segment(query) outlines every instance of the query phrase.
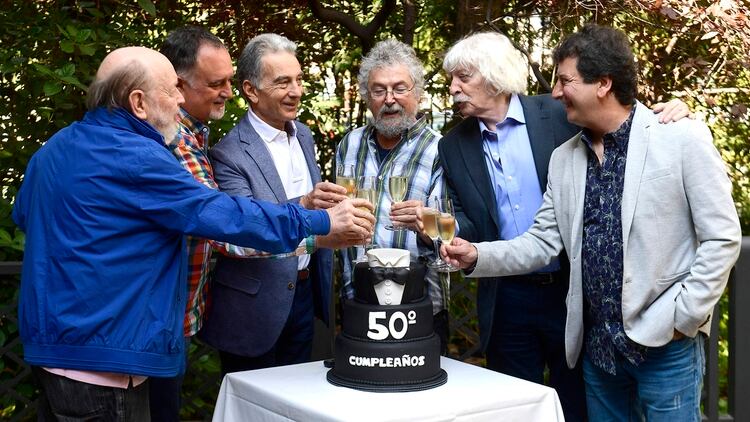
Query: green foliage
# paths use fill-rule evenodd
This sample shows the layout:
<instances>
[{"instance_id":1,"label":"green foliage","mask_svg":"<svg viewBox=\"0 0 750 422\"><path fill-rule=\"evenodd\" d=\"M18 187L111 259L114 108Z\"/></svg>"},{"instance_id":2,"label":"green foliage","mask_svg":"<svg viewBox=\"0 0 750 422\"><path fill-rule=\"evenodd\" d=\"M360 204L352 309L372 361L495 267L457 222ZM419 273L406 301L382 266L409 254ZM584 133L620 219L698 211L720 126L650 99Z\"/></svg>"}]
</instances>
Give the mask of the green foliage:
<instances>
[{"instance_id":1,"label":"green foliage","mask_svg":"<svg viewBox=\"0 0 750 422\"><path fill-rule=\"evenodd\" d=\"M11 222L11 205L30 157L56 131L83 116L85 91L103 57L114 48L129 45L157 46L168 31L188 23L207 26L223 39L235 59L249 38L262 32L279 32L298 42L300 60L306 72L305 92L299 119L312 128L317 140L318 157L324 176L330 179L332 157L337 143L349 129L364 124L367 111L357 92L356 77L363 47L357 36L337 23L322 22L312 14L306 0L293 0L277 3L258 0L140 0L134 1L116 0L9 0L0 11L0 166L0 260L21 260L25 236ZM735 202L746 234L750 233L750 155L748 151L750 83L748 4L736 1L662 0L658 2L520 1L491 2L476 0L415 1L417 14L411 28L401 0L374 40L413 34L412 44L425 65L427 75L425 112L441 114L449 103L447 81L441 70L442 53L457 39L471 30L489 30L485 17L490 3L492 24L530 51L548 82L553 78L550 50L561 38L591 20L616 26L630 35L641 68L641 100L648 104L678 97L706 118L733 182ZM383 5L382 1L328 0L324 6L347 14L363 25L370 21ZM238 95L228 103L225 119L211 123L211 141L216 142L245 114L246 104ZM471 314L473 304L470 294L453 299L452 313L462 319ZM209 375L218 371L216 356L200 355L193 369ZM16 326L4 318L0 325L0 346L17 338ZM0 285L0 304L15 303L17 281ZM5 382L19 367L5 356L0 361L0 381ZM459 351L471 349L476 339L460 331L453 339ZM0 399L0 419L19 412L11 399ZM30 384L19 388L24 397L34 397ZM726 368L726 342L722 342L721 363ZM200 388L200 381L186 380L186 387ZM540 93L540 84L531 84L530 93ZM726 321L722 319L721 331L726 334ZM199 415L192 409L182 416Z\"/></svg>"}]
</instances>

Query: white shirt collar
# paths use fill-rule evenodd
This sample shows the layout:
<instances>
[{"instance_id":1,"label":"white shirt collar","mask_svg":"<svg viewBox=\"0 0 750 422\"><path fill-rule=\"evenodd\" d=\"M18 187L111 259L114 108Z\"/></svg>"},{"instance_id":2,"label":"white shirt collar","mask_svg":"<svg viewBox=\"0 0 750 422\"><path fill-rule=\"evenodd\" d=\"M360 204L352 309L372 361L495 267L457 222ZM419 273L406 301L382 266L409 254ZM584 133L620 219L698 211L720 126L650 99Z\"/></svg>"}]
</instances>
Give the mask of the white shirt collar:
<instances>
[{"instance_id":1,"label":"white shirt collar","mask_svg":"<svg viewBox=\"0 0 750 422\"><path fill-rule=\"evenodd\" d=\"M255 114L251 106L248 109L248 120L258 134L266 143L270 143L279 138L279 135L283 135L283 139L286 140L290 137L296 137L297 129L293 122L289 121L285 122L285 130L279 130L273 127L262 120Z\"/></svg>"}]
</instances>

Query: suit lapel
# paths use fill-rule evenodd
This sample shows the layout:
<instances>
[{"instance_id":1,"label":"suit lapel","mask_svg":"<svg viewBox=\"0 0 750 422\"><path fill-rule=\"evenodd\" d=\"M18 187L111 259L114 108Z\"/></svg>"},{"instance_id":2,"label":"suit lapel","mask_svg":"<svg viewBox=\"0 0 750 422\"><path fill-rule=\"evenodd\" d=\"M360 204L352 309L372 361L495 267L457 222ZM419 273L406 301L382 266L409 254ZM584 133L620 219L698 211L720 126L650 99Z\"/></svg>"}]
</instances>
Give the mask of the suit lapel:
<instances>
[{"instance_id":1,"label":"suit lapel","mask_svg":"<svg viewBox=\"0 0 750 422\"><path fill-rule=\"evenodd\" d=\"M266 182L276 197L277 202L282 203L287 201L285 190L279 176L271 155L263 141L249 122L247 115L245 115L240 122L240 127L239 136L244 150L257 165L261 172L260 176L264 178Z\"/></svg>"},{"instance_id":2,"label":"suit lapel","mask_svg":"<svg viewBox=\"0 0 750 422\"><path fill-rule=\"evenodd\" d=\"M499 228L499 222L495 194L485 161L484 154L482 136L479 130L479 124L476 118L470 118L471 123L467 123L466 130L458 144L469 175L472 181L477 188L496 227Z\"/></svg>"},{"instance_id":3,"label":"suit lapel","mask_svg":"<svg viewBox=\"0 0 750 422\"><path fill-rule=\"evenodd\" d=\"M535 107L528 97L519 94L519 99L522 106L526 123L526 127L535 164L536 171L542 194L546 189L546 184L549 161L549 159L555 147L553 128L549 121L549 111L543 107L543 103L539 103L538 107Z\"/></svg>"},{"instance_id":4,"label":"suit lapel","mask_svg":"<svg viewBox=\"0 0 750 422\"><path fill-rule=\"evenodd\" d=\"M641 183L641 179L645 164L646 155L648 151L649 129L652 119L649 119L651 112L646 107L639 103L636 103L636 110L631 127L628 144L627 158L621 206L621 212L623 236L623 247L627 246L630 229L633 221L635 209Z\"/></svg>"},{"instance_id":5,"label":"suit lapel","mask_svg":"<svg viewBox=\"0 0 750 422\"><path fill-rule=\"evenodd\" d=\"M309 136L307 136L307 132L303 130L297 122L294 122L297 129L297 138L301 146L311 178L313 186L321 181L320 169L319 168L315 157L314 140Z\"/></svg>"},{"instance_id":6,"label":"suit lapel","mask_svg":"<svg viewBox=\"0 0 750 422\"><path fill-rule=\"evenodd\" d=\"M575 256L581 249L584 204L586 189L586 185L588 158L588 150L584 142L580 140L581 133L576 135L577 141L575 149L573 153L572 168L572 184L573 195L575 202L575 212L571 224L572 240L571 251L568 253ZM564 180L557 183L565 183Z\"/></svg>"}]
</instances>

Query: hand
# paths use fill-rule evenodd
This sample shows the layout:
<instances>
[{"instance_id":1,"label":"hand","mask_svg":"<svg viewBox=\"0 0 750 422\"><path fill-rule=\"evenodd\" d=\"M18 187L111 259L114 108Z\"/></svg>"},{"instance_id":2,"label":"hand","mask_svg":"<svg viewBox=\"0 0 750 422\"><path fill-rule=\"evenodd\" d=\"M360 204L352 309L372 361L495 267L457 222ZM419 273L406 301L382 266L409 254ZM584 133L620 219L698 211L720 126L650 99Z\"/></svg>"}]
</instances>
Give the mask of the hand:
<instances>
[{"instance_id":1,"label":"hand","mask_svg":"<svg viewBox=\"0 0 750 422\"><path fill-rule=\"evenodd\" d=\"M358 237L350 238L346 236L346 233L342 233L338 234L330 234L323 236L316 236L316 246L319 248L338 249L342 249L354 246L361 246L363 242L362 238ZM371 236L369 236L364 239L364 243L371 243Z\"/></svg>"},{"instance_id":2,"label":"hand","mask_svg":"<svg viewBox=\"0 0 750 422\"><path fill-rule=\"evenodd\" d=\"M423 206L423 201L419 200L408 200L402 202L392 203L390 213L390 217L395 226L402 227L412 230L418 233L422 231L423 227L421 217L421 210Z\"/></svg>"},{"instance_id":3,"label":"hand","mask_svg":"<svg viewBox=\"0 0 750 422\"><path fill-rule=\"evenodd\" d=\"M325 210L329 215L331 226L328 235L341 235L344 239L351 240L356 239L356 244L362 244L363 240L372 237L375 219L371 212L360 208L365 208L370 210L374 210L373 205L368 201L364 199L345 199L334 206Z\"/></svg>"},{"instance_id":4,"label":"hand","mask_svg":"<svg viewBox=\"0 0 750 422\"><path fill-rule=\"evenodd\" d=\"M659 123L667 123L671 121L677 121L687 117L691 119L695 119L695 115L691 113L686 103L680 100L675 98L666 103L657 103L652 106L652 109L655 114L659 114L658 119Z\"/></svg>"},{"instance_id":5,"label":"hand","mask_svg":"<svg viewBox=\"0 0 750 422\"><path fill-rule=\"evenodd\" d=\"M478 258L478 253L476 247L471 243L463 239L455 237L449 245L444 243L441 247L441 258L456 268L465 269L475 266Z\"/></svg>"},{"instance_id":6,"label":"hand","mask_svg":"<svg viewBox=\"0 0 750 422\"><path fill-rule=\"evenodd\" d=\"M307 209L327 209L346 199L346 188L329 182L318 182L312 191L305 195L300 200L300 205Z\"/></svg>"}]
</instances>

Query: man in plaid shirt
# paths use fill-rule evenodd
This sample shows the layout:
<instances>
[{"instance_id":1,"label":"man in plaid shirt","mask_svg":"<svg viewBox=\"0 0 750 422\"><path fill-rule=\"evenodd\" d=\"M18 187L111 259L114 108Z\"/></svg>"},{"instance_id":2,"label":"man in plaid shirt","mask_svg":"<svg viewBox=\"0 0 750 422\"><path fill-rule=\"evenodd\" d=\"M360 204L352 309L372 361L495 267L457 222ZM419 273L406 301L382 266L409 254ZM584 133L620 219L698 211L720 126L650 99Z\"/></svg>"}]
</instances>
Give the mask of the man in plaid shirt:
<instances>
[{"instance_id":1,"label":"man in plaid shirt","mask_svg":"<svg viewBox=\"0 0 750 422\"><path fill-rule=\"evenodd\" d=\"M354 176L377 176L376 220L374 242L379 247L408 249L413 260L434 253L431 240L422 232L420 209L428 197L441 195L443 174L438 157L439 134L428 126L425 117L418 115L418 107L424 85L424 70L412 47L393 39L377 43L362 61L358 77L360 95L364 98L372 115L369 125L351 130L337 146L336 161L339 165L354 166ZM448 276L430 268L427 276L428 290L433 306L435 332L440 336L443 355L447 352L448 330ZM359 246L342 251L343 275L343 296L353 298L352 275L352 260L363 253L363 248ZM403 202L393 202L388 192L388 178L397 172L407 177L407 191ZM409 230L391 231L384 227L392 223Z\"/></svg>"}]
</instances>

